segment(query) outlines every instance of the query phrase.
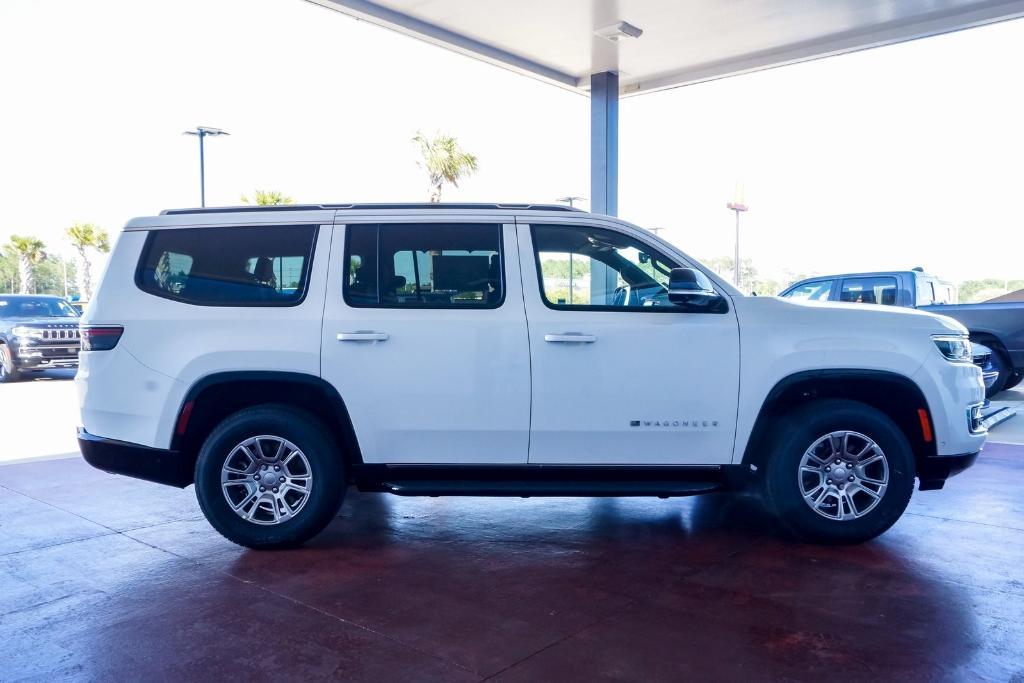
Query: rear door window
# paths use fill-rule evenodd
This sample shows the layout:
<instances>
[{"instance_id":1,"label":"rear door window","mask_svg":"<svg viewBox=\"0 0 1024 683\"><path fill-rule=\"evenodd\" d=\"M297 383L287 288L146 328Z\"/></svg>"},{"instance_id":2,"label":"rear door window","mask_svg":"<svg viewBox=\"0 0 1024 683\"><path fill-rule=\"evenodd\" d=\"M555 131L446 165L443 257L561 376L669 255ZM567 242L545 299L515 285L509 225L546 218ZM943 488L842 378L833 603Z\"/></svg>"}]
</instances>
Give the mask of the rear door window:
<instances>
[{"instance_id":1,"label":"rear door window","mask_svg":"<svg viewBox=\"0 0 1024 683\"><path fill-rule=\"evenodd\" d=\"M311 226L270 226L170 229L153 231L148 238L136 276L137 285L144 291L157 296L197 305L228 306L296 306L304 297L318 227Z\"/></svg>"},{"instance_id":2,"label":"rear door window","mask_svg":"<svg viewBox=\"0 0 1024 683\"><path fill-rule=\"evenodd\" d=\"M347 274L343 289L344 300L353 307L412 308L495 308L501 304L504 296L501 261L501 226L496 224L383 224L379 225L351 225L346 228L346 252Z\"/></svg>"},{"instance_id":3,"label":"rear door window","mask_svg":"<svg viewBox=\"0 0 1024 683\"><path fill-rule=\"evenodd\" d=\"M846 302L888 305L897 305L897 285L895 277L864 277L862 278L846 278L843 282L840 294L840 301Z\"/></svg>"}]
</instances>

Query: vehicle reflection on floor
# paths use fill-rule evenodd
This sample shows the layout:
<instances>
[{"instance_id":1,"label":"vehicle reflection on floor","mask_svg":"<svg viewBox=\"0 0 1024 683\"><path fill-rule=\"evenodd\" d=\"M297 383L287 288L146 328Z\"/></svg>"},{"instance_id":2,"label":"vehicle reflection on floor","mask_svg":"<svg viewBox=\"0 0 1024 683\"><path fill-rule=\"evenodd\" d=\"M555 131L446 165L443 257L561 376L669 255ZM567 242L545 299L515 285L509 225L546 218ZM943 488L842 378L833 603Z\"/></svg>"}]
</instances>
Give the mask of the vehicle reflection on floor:
<instances>
[{"instance_id":1,"label":"vehicle reflection on floor","mask_svg":"<svg viewBox=\"0 0 1024 683\"><path fill-rule=\"evenodd\" d=\"M1021 674L1024 639L1024 447L988 445L976 467L950 481L944 491L915 494L907 514L879 540L856 547L809 546L790 541L765 519L756 500L720 495L687 499L566 499L403 498L353 492L328 530L301 550L278 552L247 551L223 540L201 517L191 489L180 490L104 474L75 459L0 466L4 534L0 534L0 634L6 677L54 678L214 677L232 672L259 676L473 680L496 674L510 680L590 680L601 677L655 680L694 678L819 680L826 670L830 679L1011 679Z\"/></svg>"}]
</instances>

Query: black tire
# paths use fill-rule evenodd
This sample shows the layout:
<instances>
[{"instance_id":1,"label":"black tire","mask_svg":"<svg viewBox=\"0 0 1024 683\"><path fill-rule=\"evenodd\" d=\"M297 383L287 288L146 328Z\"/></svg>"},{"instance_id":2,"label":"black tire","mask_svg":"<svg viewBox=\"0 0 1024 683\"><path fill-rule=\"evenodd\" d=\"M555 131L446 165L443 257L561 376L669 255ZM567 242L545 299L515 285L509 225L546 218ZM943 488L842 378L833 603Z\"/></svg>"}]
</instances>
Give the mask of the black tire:
<instances>
[{"instance_id":1,"label":"black tire","mask_svg":"<svg viewBox=\"0 0 1024 683\"><path fill-rule=\"evenodd\" d=\"M909 503L913 490L915 474L914 457L906 437L895 423L883 413L865 404L849 400L827 399L806 404L777 422L774 431L774 446L767 463L764 484L766 501L783 525L798 538L815 542L835 544L853 544L870 540L890 528L901 516ZM845 520L831 519L814 510L804 498L801 490L800 465L805 452L822 437L836 431L853 431L870 438L882 449L888 468L888 483L879 501L859 518ZM859 494L859 501L867 494Z\"/></svg>"},{"instance_id":2,"label":"black tire","mask_svg":"<svg viewBox=\"0 0 1024 683\"><path fill-rule=\"evenodd\" d=\"M1024 369L1017 369L1008 379L1006 383L1003 388L1003 390L1011 389L1019 385L1024 378Z\"/></svg>"},{"instance_id":3,"label":"black tire","mask_svg":"<svg viewBox=\"0 0 1024 683\"><path fill-rule=\"evenodd\" d=\"M0 344L0 383L12 383L21 380L21 372L16 366L12 355L9 348L6 344Z\"/></svg>"},{"instance_id":4,"label":"black tire","mask_svg":"<svg viewBox=\"0 0 1024 683\"><path fill-rule=\"evenodd\" d=\"M1015 385L1011 383L1014 374L1014 370L1009 359L1003 351L997 348L993 348L990 358L990 363L993 369L998 372L998 376L992 386L986 389L986 398L991 398L1002 391Z\"/></svg>"},{"instance_id":5,"label":"black tire","mask_svg":"<svg viewBox=\"0 0 1024 683\"><path fill-rule=\"evenodd\" d=\"M201 508L211 525L228 540L243 546L256 549L278 549L298 546L315 536L327 526L337 513L347 487L343 459L329 433L316 417L302 410L280 405L264 405L243 410L228 417L211 432L200 450L195 471L196 494ZM222 489L221 478L222 469L236 447L249 438L269 435L290 441L305 455L312 476L309 493L293 517L274 524L259 524L244 518L235 512ZM270 513L265 507L259 515L278 515L279 504L268 501L265 505L276 512Z\"/></svg>"}]
</instances>

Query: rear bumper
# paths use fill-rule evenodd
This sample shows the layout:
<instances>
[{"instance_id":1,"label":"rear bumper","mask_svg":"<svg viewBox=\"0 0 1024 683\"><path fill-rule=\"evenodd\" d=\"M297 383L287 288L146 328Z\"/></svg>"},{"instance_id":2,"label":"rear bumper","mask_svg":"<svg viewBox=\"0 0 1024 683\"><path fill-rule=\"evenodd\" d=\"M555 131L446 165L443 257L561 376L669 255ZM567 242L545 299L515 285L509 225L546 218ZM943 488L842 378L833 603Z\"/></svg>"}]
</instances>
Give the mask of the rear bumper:
<instances>
[{"instance_id":1,"label":"rear bumper","mask_svg":"<svg viewBox=\"0 0 1024 683\"><path fill-rule=\"evenodd\" d=\"M183 488L194 482L194 463L177 451L152 448L140 445L95 436L80 428L78 434L78 443L84 459L94 467L112 473Z\"/></svg>"},{"instance_id":2,"label":"rear bumper","mask_svg":"<svg viewBox=\"0 0 1024 683\"><path fill-rule=\"evenodd\" d=\"M973 465L978 457L979 452L965 454L927 457L921 460L918 465L919 490L935 490L943 488L945 480L960 473Z\"/></svg>"}]
</instances>

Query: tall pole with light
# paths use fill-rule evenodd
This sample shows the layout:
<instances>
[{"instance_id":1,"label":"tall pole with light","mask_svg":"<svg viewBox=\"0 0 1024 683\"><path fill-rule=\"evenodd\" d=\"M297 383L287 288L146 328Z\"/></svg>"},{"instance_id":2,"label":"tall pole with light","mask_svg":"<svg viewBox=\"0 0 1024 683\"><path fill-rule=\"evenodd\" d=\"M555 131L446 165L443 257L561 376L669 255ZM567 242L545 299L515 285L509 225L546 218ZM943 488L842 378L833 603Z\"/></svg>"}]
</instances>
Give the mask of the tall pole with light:
<instances>
[{"instance_id":1,"label":"tall pole with light","mask_svg":"<svg viewBox=\"0 0 1024 683\"><path fill-rule=\"evenodd\" d=\"M186 131L182 134L191 135L198 137L199 143L200 171L200 187L201 201L200 206L205 208L205 172L204 149L204 141L205 137L212 136L229 135L229 133L223 130L215 128L203 126L197 126L195 130Z\"/></svg>"},{"instance_id":2,"label":"tall pole with light","mask_svg":"<svg viewBox=\"0 0 1024 683\"><path fill-rule=\"evenodd\" d=\"M749 210L745 200L743 186L738 183L735 188L733 200L727 203L727 208L735 213L735 240L734 263L734 283L738 289L740 285L740 214Z\"/></svg>"}]
</instances>

